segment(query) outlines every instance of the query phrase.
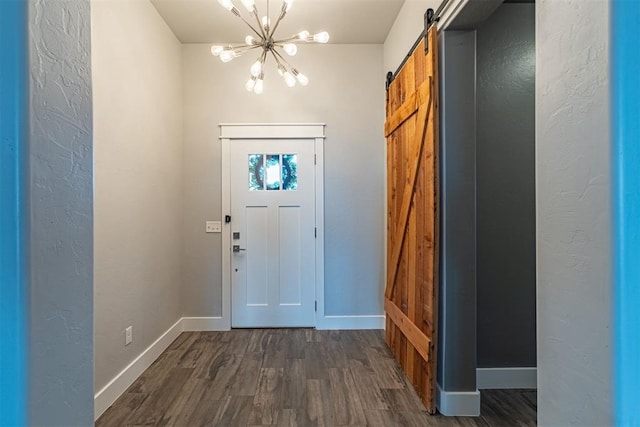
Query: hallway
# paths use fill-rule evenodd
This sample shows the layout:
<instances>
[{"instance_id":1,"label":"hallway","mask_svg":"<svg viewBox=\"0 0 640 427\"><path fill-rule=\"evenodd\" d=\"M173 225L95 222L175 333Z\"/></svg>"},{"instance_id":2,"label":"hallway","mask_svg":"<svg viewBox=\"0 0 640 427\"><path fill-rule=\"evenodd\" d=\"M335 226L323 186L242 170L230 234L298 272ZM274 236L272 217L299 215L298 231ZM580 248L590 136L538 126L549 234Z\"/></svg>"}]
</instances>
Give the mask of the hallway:
<instances>
[{"instance_id":1,"label":"hallway","mask_svg":"<svg viewBox=\"0 0 640 427\"><path fill-rule=\"evenodd\" d=\"M199 426L207 425L226 426L278 425L283 426L451 426L536 425L536 391L513 390L482 391L482 416L477 418L456 418L429 415L389 351L381 330L347 331L320 331L308 329L237 329L227 332L191 332L181 334L147 371L96 422L97 427L146 425Z\"/></svg>"}]
</instances>

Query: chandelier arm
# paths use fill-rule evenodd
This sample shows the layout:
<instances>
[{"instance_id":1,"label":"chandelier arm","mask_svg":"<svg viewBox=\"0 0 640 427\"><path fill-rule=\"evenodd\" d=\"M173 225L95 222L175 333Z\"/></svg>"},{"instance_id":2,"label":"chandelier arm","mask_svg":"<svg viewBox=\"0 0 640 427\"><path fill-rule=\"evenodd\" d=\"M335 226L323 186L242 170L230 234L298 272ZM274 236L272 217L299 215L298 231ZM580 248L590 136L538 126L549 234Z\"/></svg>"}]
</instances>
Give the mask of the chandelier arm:
<instances>
[{"instance_id":1,"label":"chandelier arm","mask_svg":"<svg viewBox=\"0 0 640 427\"><path fill-rule=\"evenodd\" d=\"M244 53L245 52L261 47L260 45L242 45L238 46L231 46L231 50L232 50Z\"/></svg>"},{"instance_id":2,"label":"chandelier arm","mask_svg":"<svg viewBox=\"0 0 640 427\"><path fill-rule=\"evenodd\" d=\"M242 15L238 15L239 18L260 38L264 38L264 33L262 34L257 31Z\"/></svg>"},{"instance_id":3,"label":"chandelier arm","mask_svg":"<svg viewBox=\"0 0 640 427\"><path fill-rule=\"evenodd\" d=\"M274 26L273 31L272 29L270 35L272 38L278 27L280 22L282 21L286 14L286 8L284 2L283 5L281 12L275 25Z\"/></svg>"},{"instance_id":4,"label":"chandelier arm","mask_svg":"<svg viewBox=\"0 0 640 427\"><path fill-rule=\"evenodd\" d=\"M271 51L273 57L276 62L277 66L280 67L285 68L283 69L287 70L286 68L280 61L276 55L275 51L273 49L269 50Z\"/></svg>"},{"instance_id":5,"label":"chandelier arm","mask_svg":"<svg viewBox=\"0 0 640 427\"><path fill-rule=\"evenodd\" d=\"M319 42L315 42L312 37L310 37L306 39L301 39L296 35L291 37L284 39L274 41L275 44L286 43L296 43L296 44L300 43L300 44L304 42L306 44L316 44Z\"/></svg>"},{"instance_id":6,"label":"chandelier arm","mask_svg":"<svg viewBox=\"0 0 640 427\"><path fill-rule=\"evenodd\" d=\"M296 37L290 37L292 38L283 39L274 41L273 44L277 45L281 45L285 43L296 43L294 44L300 43L300 40Z\"/></svg>"},{"instance_id":7,"label":"chandelier arm","mask_svg":"<svg viewBox=\"0 0 640 427\"><path fill-rule=\"evenodd\" d=\"M258 7L254 6L253 16L254 16L258 25L258 28L260 28L261 35L259 35L266 43L267 38L268 38L266 33L265 32L259 17L258 14L257 8Z\"/></svg>"},{"instance_id":8,"label":"chandelier arm","mask_svg":"<svg viewBox=\"0 0 640 427\"><path fill-rule=\"evenodd\" d=\"M289 63L277 50L273 49L270 50L273 52L274 56L277 56L283 63L287 65L290 69L293 68Z\"/></svg>"},{"instance_id":9,"label":"chandelier arm","mask_svg":"<svg viewBox=\"0 0 640 427\"><path fill-rule=\"evenodd\" d=\"M272 43L275 45L280 45L284 43L291 42L298 37L292 37L290 38L278 40L276 40Z\"/></svg>"}]
</instances>

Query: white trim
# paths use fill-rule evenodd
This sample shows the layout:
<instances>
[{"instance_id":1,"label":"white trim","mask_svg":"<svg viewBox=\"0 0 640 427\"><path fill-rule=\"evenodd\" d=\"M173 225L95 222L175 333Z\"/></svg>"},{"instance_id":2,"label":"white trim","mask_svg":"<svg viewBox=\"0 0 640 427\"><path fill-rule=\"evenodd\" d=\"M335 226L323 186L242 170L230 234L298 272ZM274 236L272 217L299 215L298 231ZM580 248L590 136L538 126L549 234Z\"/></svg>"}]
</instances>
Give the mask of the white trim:
<instances>
[{"instance_id":1,"label":"white trim","mask_svg":"<svg viewBox=\"0 0 640 427\"><path fill-rule=\"evenodd\" d=\"M293 139L314 140L314 148L316 156L315 183L315 217L317 232L315 243L316 256L315 261L315 274L316 278L315 289L316 300L318 305L315 320L316 326L321 323L324 311L324 150L325 124L318 123L300 124L247 124L221 123L220 128L222 171L222 210L223 220L222 253L222 316L219 322L223 331L231 328L231 225L224 223L224 216L231 213L231 177L230 162L231 144L233 140L248 139L268 140L279 139Z\"/></svg>"},{"instance_id":2,"label":"white trim","mask_svg":"<svg viewBox=\"0 0 640 427\"><path fill-rule=\"evenodd\" d=\"M315 299L317 304L315 316L315 324L316 328L320 328L325 311L324 284L324 240L325 236L324 221L324 137L319 137L315 139L315 154L316 158L315 173L315 217L317 232L315 243L315 277L316 281L315 286Z\"/></svg>"},{"instance_id":3,"label":"white trim","mask_svg":"<svg viewBox=\"0 0 640 427\"><path fill-rule=\"evenodd\" d=\"M211 331L228 331L231 329L227 320L222 317L182 317L183 331L188 332Z\"/></svg>"},{"instance_id":4,"label":"white trim","mask_svg":"<svg viewBox=\"0 0 640 427\"><path fill-rule=\"evenodd\" d=\"M438 410L442 415L449 416L480 416L480 394L479 390L472 392L449 392L442 390L441 386L438 383L436 397L436 405Z\"/></svg>"},{"instance_id":5,"label":"white trim","mask_svg":"<svg viewBox=\"0 0 640 427\"><path fill-rule=\"evenodd\" d=\"M441 12L440 17L436 25L439 31L447 30L449 26L455 19L469 2L471 0L453 0L448 3L443 11Z\"/></svg>"},{"instance_id":6,"label":"white trim","mask_svg":"<svg viewBox=\"0 0 640 427\"><path fill-rule=\"evenodd\" d=\"M318 318L317 329L326 330L347 330L370 329L384 329L385 325L385 315L354 315L350 316L324 316Z\"/></svg>"},{"instance_id":7,"label":"white trim","mask_svg":"<svg viewBox=\"0 0 640 427\"><path fill-rule=\"evenodd\" d=\"M221 140L221 171L222 207L222 222L223 226L222 241L222 292L221 296L222 300L222 318L227 329L231 329L231 240L232 227L230 223L226 223L224 217L231 214L231 196L230 191L231 185L230 178L231 174L230 165L230 139L225 138Z\"/></svg>"},{"instance_id":8,"label":"white trim","mask_svg":"<svg viewBox=\"0 0 640 427\"><path fill-rule=\"evenodd\" d=\"M169 346L182 332L182 319L180 319L172 326L117 375L105 386L94 395L94 420L98 419L127 389Z\"/></svg>"},{"instance_id":9,"label":"white trim","mask_svg":"<svg viewBox=\"0 0 640 427\"><path fill-rule=\"evenodd\" d=\"M325 138L325 132L324 134L325 124L220 124L220 139L304 139Z\"/></svg>"},{"instance_id":10,"label":"white trim","mask_svg":"<svg viewBox=\"0 0 640 427\"><path fill-rule=\"evenodd\" d=\"M477 389L511 389L515 388L532 389L537 388L537 367L513 367L509 368L477 368Z\"/></svg>"}]
</instances>

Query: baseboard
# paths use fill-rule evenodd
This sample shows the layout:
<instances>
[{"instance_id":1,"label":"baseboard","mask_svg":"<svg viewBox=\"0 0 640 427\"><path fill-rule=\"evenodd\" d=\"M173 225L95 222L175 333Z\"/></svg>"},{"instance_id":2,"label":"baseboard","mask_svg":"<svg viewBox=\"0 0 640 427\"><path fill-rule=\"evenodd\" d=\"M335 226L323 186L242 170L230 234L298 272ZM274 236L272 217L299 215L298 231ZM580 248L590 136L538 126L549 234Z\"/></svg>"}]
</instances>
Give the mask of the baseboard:
<instances>
[{"instance_id":1,"label":"baseboard","mask_svg":"<svg viewBox=\"0 0 640 427\"><path fill-rule=\"evenodd\" d=\"M447 416L480 416L480 392L477 390L473 392L448 392L443 390L438 383L436 399L436 405L440 414Z\"/></svg>"},{"instance_id":2,"label":"baseboard","mask_svg":"<svg viewBox=\"0 0 640 427\"><path fill-rule=\"evenodd\" d=\"M319 318L317 329L324 330L346 330L369 329L385 329L385 315L367 315L359 316L355 316L324 316L323 318Z\"/></svg>"},{"instance_id":3,"label":"baseboard","mask_svg":"<svg viewBox=\"0 0 640 427\"><path fill-rule=\"evenodd\" d=\"M537 388L537 368L533 367L514 367L510 368L477 368L477 389L513 389L515 388L532 389Z\"/></svg>"},{"instance_id":4,"label":"baseboard","mask_svg":"<svg viewBox=\"0 0 640 427\"><path fill-rule=\"evenodd\" d=\"M225 331L230 330L231 326L229 320L221 317L183 317L182 319L183 331Z\"/></svg>"},{"instance_id":5,"label":"baseboard","mask_svg":"<svg viewBox=\"0 0 640 427\"><path fill-rule=\"evenodd\" d=\"M163 334L105 386L94 395L94 419L97 420L127 389L162 353L182 332L182 319L180 319Z\"/></svg>"}]
</instances>

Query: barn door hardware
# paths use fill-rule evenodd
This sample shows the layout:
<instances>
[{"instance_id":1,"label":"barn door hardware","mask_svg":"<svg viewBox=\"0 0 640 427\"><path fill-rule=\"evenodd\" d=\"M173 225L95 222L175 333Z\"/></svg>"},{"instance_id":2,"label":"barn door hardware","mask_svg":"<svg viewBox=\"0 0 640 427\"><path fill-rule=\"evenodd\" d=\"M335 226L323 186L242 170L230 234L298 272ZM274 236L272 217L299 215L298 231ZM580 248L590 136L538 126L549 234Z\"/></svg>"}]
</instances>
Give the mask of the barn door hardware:
<instances>
[{"instance_id":1,"label":"barn door hardware","mask_svg":"<svg viewBox=\"0 0 640 427\"><path fill-rule=\"evenodd\" d=\"M433 23L438 21L440 19L435 17L435 12L432 8L428 8L424 15L424 29L423 33L424 43L425 55L429 53L428 33L429 28L433 25Z\"/></svg>"},{"instance_id":2,"label":"barn door hardware","mask_svg":"<svg viewBox=\"0 0 640 427\"><path fill-rule=\"evenodd\" d=\"M393 72L389 71L386 75L386 82L385 87L388 92L388 90L389 88L392 82L393 82L394 76Z\"/></svg>"},{"instance_id":3,"label":"barn door hardware","mask_svg":"<svg viewBox=\"0 0 640 427\"><path fill-rule=\"evenodd\" d=\"M389 74L387 74L386 83L385 85L388 91L390 85L400 72L407 61L413 54L418 45L424 40L425 48L425 56L429 51L428 34L431 27L440 20L440 17L444 10L452 0L443 0L437 10L435 11L431 8L427 9L424 15L424 28L416 41L395 72L396 73L391 72L391 78L389 78Z\"/></svg>"}]
</instances>

